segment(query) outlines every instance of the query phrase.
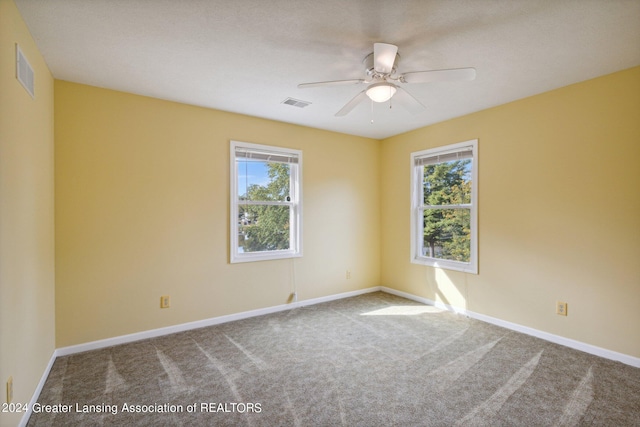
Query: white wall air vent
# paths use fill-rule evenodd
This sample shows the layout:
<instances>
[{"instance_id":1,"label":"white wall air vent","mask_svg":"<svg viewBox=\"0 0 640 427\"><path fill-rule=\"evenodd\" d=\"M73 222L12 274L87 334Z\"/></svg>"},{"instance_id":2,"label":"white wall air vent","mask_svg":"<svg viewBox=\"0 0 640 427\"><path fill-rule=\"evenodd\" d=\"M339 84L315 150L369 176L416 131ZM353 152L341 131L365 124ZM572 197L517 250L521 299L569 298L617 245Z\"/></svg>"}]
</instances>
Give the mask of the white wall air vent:
<instances>
[{"instance_id":1,"label":"white wall air vent","mask_svg":"<svg viewBox=\"0 0 640 427\"><path fill-rule=\"evenodd\" d=\"M311 105L311 102L299 100L290 97L285 99L282 103L288 105L294 106L299 108L303 108L309 106L307 105Z\"/></svg>"},{"instance_id":2,"label":"white wall air vent","mask_svg":"<svg viewBox=\"0 0 640 427\"><path fill-rule=\"evenodd\" d=\"M34 74L33 69L29 63L25 56L21 50L18 44L16 44L16 76L22 85L28 92L32 98L35 98L34 87Z\"/></svg>"}]
</instances>

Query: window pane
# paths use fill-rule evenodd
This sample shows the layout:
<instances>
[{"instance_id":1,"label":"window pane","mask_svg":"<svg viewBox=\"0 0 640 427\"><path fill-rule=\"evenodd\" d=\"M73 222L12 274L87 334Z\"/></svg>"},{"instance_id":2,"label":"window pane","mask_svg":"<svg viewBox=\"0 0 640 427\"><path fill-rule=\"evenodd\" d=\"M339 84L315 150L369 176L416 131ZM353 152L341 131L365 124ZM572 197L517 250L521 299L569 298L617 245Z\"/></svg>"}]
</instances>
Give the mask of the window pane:
<instances>
[{"instance_id":1,"label":"window pane","mask_svg":"<svg viewBox=\"0 0 640 427\"><path fill-rule=\"evenodd\" d=\"M289 201L290 173L291 165L289 164L263 161L237 160L238 172L237 194L238 200L267 201Z\"/></svg>"},{"instance_id":2,"label":"window pane","mask_svg":"<svg viewBox=\"0 0 640 427\"><path fill-rule=\"evenodd\" d=\"M423 176L424 204L432 206L443 205L468 204L471 203L471 159L465 159L423 166Z\"/></svg>"},{"instance_id":3,"label":"window pane","mask_svg":"<svg viewBox=\"0 0 640 427\"><path fill-rule=\"evenodd\" d=\"M422 251L422 255L427 257L457 261L464 262L470 262L470 209L459 208L461 209L425 209L423 214L424 222L424 237Z\"/></svg>"},{"instance_id":4,"label":"window pane","mask_svg":"<svg viewBox=\"0 0 640 427\"><path fill-rule=\"evenodd\" d=\"M286 250L290 249L290 206L260 205L240 205L238 207L238 252L255 252L279 250Z\"/></svg>"}]
</instances>

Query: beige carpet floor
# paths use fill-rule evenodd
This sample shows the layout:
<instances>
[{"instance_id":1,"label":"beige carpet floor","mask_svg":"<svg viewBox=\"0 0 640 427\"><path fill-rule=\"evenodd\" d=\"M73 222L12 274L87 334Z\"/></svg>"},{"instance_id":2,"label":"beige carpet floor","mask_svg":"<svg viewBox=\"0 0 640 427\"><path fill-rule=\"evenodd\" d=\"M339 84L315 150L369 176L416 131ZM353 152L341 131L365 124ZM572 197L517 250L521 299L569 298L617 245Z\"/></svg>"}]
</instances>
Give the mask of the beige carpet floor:
<instances>
[{"instance_id":1,"label":"beige carpet floor","mask_svg":"<svg viewBox=\"0 0 640 427\"><path fill-rule=\"evenodd\" d=\"M381 292L370 294L58 358L52 369L28 425L35 426L460 426L640 426L640 369L598 357Z\"/></svg>"}]
</instances>

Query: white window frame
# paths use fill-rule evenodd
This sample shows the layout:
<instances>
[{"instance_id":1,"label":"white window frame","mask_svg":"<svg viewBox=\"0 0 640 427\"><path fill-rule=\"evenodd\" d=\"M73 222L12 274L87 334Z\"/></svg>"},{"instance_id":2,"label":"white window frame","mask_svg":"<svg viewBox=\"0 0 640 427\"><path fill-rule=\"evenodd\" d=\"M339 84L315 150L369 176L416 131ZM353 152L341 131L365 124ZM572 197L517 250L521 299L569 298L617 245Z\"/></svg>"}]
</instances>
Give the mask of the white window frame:
<instances>
[{"instance_id":1,"label":"white window frame","mask_svg":"<svg viewBox=\"0 0 640 427\"><path fill-rule=\"evenodd\" d=\"M411 263L427 265L432 267L478 274L478 223L477 219L478 191L478 139L467 141L431 149L411 153ZM424 216L423 211L427 208L424 204L423 175L423 167L416 164L419 159L430 158L458 153L469 150L470 147L472 153L471 176L471 204L438 206L442 208L465 208L470 210L470 262L464 262L430 257L422 255L424 242L423 232L424 228Z\"/></svg>"},{"instance_id":2,"label":"white window frame","mask_svg":"<svg viewBox=\"0 0 640 427\"><path fill-rule=\"evenodd\" d=\"M230 145L230 263L237 263L271 260L298 257L302 257L302 151L299 150L231 140ZM290 164L290 201L248 202L238 200L238 166L236 153L238 150L255 153L262 156L272 156L279 159L286 158L296 159ZM248 204L264 205L281 205L290 207L290 248L286 250L279 250L255 252L239 252L238 239L238 224L239 204Z\"/></svg>"}]
</instances>

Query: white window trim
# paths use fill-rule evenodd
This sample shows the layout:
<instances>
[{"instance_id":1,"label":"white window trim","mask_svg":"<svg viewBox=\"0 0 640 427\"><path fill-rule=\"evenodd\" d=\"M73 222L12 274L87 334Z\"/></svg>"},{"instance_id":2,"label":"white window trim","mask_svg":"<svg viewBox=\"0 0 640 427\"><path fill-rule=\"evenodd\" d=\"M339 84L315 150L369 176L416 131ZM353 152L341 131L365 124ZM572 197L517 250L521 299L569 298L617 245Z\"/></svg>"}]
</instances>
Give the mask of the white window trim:
<instances>
[{"instance_id":1,"label":"white window trim","mask_svg":"<svg viewBox=\"0 0 640 427\"><path fill-rule=\"evenodd\" d=\"M302 257L302 151L293 149L230 140L230 263L238 263ZM238 253L238 202L237 198L238 190L237 186L238 180L238 174L236 158L236 148L244 148L261 152L280 153L284 155L297 157L297 163L291 165L290 202L267 202L263 204L287 205L291 207L291 228L290 236L291 249L285 250Z\"/></svg>"},{"instance_id":2,"label":"white window trim","mask_svg":"<svg viewBox=\"0 0 640 427\"><path fill-rule=\"evenodd\" d=\"M477 219L478 199L477 185L478 181L478 139L467 141L431 149L411 153L411 240L411 263L426 265L432 267L478 274L478 223ZM424 196L422 185L422 169L415 165L416 158L427 156L441 155L458 151L470 146L472 147L471 194L471 200L470 213L471 217L470 250L470 263L428 257L422 255L421 251L423 243L423 218L420 214Z\"/></svg>"}]
</instances>

